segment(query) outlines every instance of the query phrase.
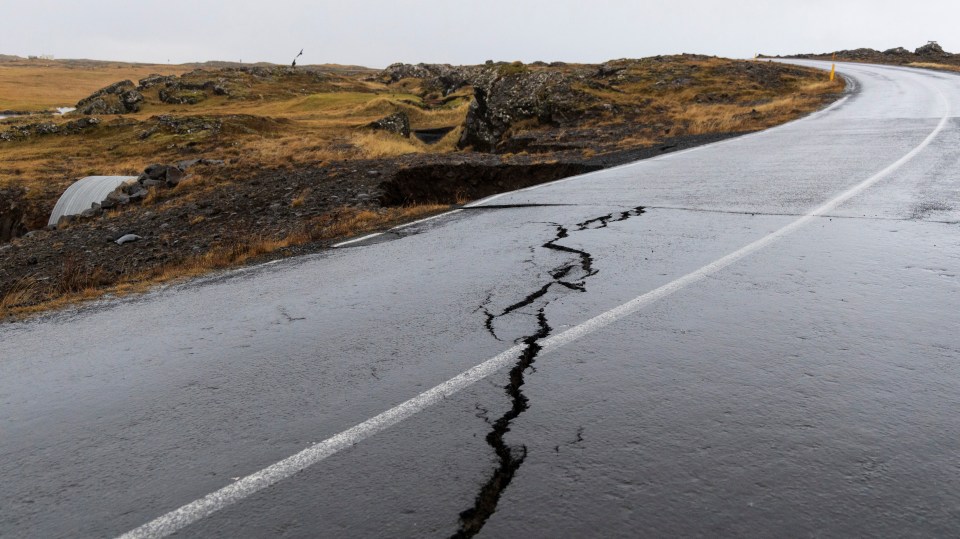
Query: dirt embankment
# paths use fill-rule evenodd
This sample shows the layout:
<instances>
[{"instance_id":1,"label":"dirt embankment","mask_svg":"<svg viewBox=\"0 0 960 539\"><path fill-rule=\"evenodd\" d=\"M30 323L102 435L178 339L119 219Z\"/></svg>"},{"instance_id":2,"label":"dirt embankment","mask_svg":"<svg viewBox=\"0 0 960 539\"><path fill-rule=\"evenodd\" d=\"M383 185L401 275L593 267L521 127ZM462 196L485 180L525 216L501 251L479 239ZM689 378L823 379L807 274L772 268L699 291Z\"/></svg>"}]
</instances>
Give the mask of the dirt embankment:
<instances>
[{"instance_id":1,"label":"dirt embankment","mask_svg":"<svg viewBox=\"0 0 960 539\"><path fill-rule=\"evenodd\" d=\"M178 76L152 75L141 80L116 83L78 100L81 109L64 117L21 117L0 121L0 248L0 317L21 314L104 293L137 290L148 284L256 260L324 248L336 240L441 211L455 204L776 125L823 106L840 93L843 84L828 84L820 72L789 66L687 55L611 62L601 65L499 63L480 66L395 65L377 74L362 72L352 75L262 67L197 70ZM168 163L162 179L144 174L134 190L49 230L42 228L60 192L78 177L96 174L137 175L150 163ZM119 245L116 240L130 233L139 239Z\"/></svg>"}]
</instances>

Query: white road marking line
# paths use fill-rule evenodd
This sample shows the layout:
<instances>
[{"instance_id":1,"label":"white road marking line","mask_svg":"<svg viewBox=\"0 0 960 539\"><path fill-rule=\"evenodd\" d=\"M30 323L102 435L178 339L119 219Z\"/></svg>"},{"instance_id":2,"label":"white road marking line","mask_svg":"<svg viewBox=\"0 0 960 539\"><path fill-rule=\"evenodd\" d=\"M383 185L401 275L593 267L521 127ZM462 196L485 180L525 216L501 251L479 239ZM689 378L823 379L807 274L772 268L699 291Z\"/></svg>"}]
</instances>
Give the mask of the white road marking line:
<instances>
[{"instance_id":1,"label":"white road marking line","mask_svg":"<svg viewBox=\"0 0 960 539\"><path fill-rule=\"evenodd\" d=\"M384 234L384 232L379 232L370 234L361 237L349 240L332 245L333 248L336 248L364 241Z\"/></svg>"},{"instance_id":2,"label":"white road marking line","mask_svg":"<svg viewBox=\"0 0 960 539\"><path fill-rule=\"evenodd\" d=\"M515 362L523 346L516 345L492 358L374 417L272 465L245 477L202 498L181 507L122 535L120 539L158 538L170 535L193 523L281 481L414 415ZM767 235L705 266L541 342L541 354L549 353L603 328L638 311L642 308L721 270L794 231L816 217L833 209L876 183L911 160L932 142L948 123L951 108L945 96L937 89L947 110L935 129L915 148L892 164L860 183L848 189L802 217Z\"/></svg>"},{"instance_id":3,"label":"white road marking line","mask_svg":"<svg viewBox=\"0 0 960 539\"><path fill-rule=\"evenodd\" d=\"M461 209L456 209L432 216L396 226L386 231L369 234L361 237L338 243L331 246L333 248L337 248L364 241L372 238L377 237L389 232L406 228L422 223L461 212Z\"/></svg>"},{"instance_id":4,"label":"white road marking line","mask_svg":"<svg viewBox=\"0 0 960 539\"><path fill-rule=\"evenodd\" d=\"M449 211L436 215L425 218L408 223L402 224L392 228L391 230L398 230L406 228L443 217L451 215L464 211L460 209L455 209L450 211Z\"/></svg>"}]
</instances>

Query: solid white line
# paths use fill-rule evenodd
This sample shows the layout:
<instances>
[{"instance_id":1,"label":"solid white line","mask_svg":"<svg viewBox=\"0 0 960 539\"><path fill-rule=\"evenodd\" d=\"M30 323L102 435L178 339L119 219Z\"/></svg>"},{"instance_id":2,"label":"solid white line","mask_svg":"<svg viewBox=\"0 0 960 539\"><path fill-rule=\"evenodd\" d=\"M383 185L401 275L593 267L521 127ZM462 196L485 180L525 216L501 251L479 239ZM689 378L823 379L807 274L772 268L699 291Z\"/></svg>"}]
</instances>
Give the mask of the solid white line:
<instances>
[{"instance_id":1,"label":"solid white line","mask_svg":"<svg viewBox=\"0 0 960 539\"><path fill-rule=\"evenodd\" d=\"M410 227L419 224L451 215L464 211L460 209L455 209L443 213L425 218L408 223L402 224L395 227L389 230L398 230Z\"/></svg>"},{"instance_id":2,"label":"solid white line","mask_svg":"<svg viewBox=\"0 0 960 539\"><path fill-rule=\"evenodd\" d=\"M208 495L168 513L121 536L124 539L164 537L241 500L392 426L515 362L523 347L516 345L496 356L374 417ZM892 164L789 224L705 266L541 342L541 353L549 353L630 315L650 304L711 275L798 229L811 220L833 209L876 183L912 159L932 142L948 123L950 108L945 96L937 89L946 107L946 112L934 130L915 148Z\"/></svg>"},{"instance_id":3,"label":"solid white line","mask_svg":"<svg viewBox=\"0 0 960 539\"><path fill-rule=\"evenodd\" d=\"M338 243L331 246L333 248L337 248L364 241L384 234L392 231L399 230L436 219L458 213L462 211L461 209L456 209L432 216L396 226L384 232L379 232L370 234L357 238Z\"/></svg>"},{"instance_id":4,"label":"solid white line","mask_svg":"<svg viewBox=\"0 0 960 539\"><path fill-rule=\"evenodd\" d=\"M333 248L336 248L356 243L379 236L384 234L384 232L377 232L353 239L342 242L332 245Z\"/></svg>"}]
</instances>

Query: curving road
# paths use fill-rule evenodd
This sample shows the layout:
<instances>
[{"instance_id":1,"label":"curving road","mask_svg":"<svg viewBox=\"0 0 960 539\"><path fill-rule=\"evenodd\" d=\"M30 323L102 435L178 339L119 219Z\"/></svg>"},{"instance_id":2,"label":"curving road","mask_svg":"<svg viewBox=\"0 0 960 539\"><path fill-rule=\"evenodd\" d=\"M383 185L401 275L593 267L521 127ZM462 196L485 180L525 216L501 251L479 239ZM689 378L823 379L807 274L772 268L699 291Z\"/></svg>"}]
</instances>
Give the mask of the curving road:
<instances>
[{"instance_id":1,"label":"curving road","mask_svg":"<svg viewBox=\"0 0 960 539\"><path fill-rule=\"evenodd\" d=\"M539 537L695 535L798 536L954 536L960 534L960 126L960 76L901 68L842 64L856 91L827 111L769 131L489 199L474 207L313 256L268 265L0 329L0 537L184 536L188 537L515 536Z\"/></svg>"}]
</instances>

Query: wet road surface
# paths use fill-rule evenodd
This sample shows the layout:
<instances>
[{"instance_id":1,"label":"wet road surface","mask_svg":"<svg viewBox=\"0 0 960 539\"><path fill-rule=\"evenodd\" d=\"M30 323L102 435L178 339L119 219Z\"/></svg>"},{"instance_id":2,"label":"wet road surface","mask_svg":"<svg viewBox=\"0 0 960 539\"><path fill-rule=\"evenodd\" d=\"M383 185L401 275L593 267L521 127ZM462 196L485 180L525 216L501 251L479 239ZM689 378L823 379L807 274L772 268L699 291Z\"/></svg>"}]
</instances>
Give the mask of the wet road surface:
<instances>
[{"instance_id":1,"label":"wet road surface","mask_svg":"<svg viewBox=\"0 0 960 539\"><path fill-rule=\"evenodd\" d=\"M178 532L186 537L445 536L827 535L944 536L960 533L960 240L960 76L845 63L840 68L857 90L833 108L771 131L498 197L475 207L318 255L271 264L0 329L0 537L67 537Z\"/></svg>"}]
</instances>

